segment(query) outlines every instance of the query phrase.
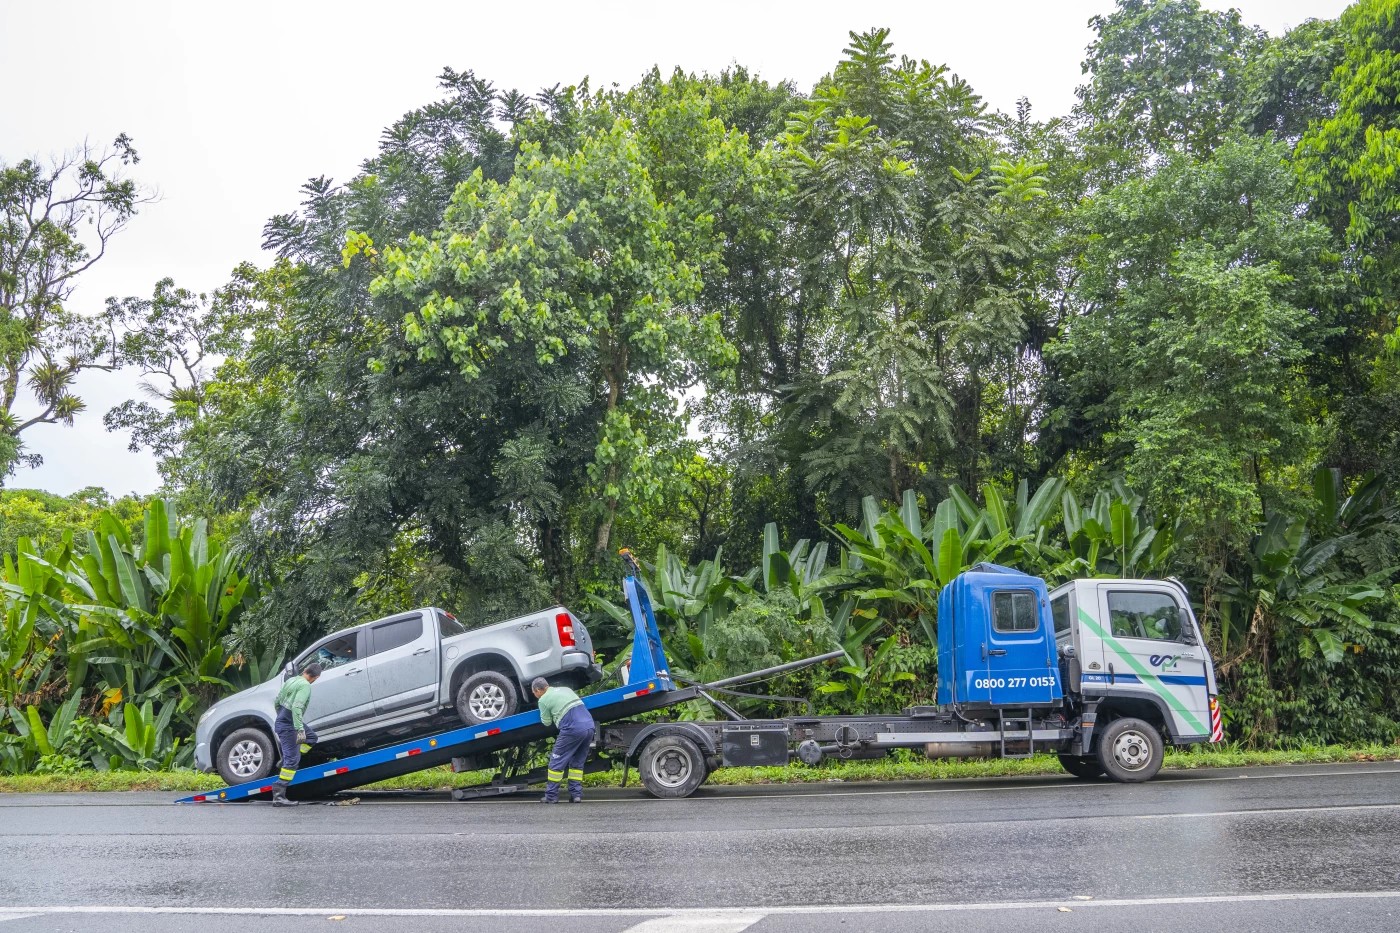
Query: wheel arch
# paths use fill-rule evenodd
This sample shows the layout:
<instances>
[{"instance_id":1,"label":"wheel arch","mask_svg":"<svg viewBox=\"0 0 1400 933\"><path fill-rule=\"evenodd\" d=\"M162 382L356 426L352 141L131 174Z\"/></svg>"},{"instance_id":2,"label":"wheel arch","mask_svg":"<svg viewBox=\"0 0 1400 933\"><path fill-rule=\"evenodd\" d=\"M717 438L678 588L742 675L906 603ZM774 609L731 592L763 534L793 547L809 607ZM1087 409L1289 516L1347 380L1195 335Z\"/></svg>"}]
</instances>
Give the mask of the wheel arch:
<instances>
[{"instance_id":1,"label":"wheel arch","mask_svg":"<svg viewBox=\"0 0 1400 933\"><path fill-rule=\"evenodd\" d=\"M1124 718L1134 718L1142 720L1158 730L1166 743L1173 743L1178 739L1169 708L1158 696L1147 694L1133 695L1117 695L1105 697L1097 704L1096 711L1095 731L1096 735L1112 721Z\"/></svg>"},{"instance_id":2,"label":"wheel arch","mask_svg":"<svg viewBox=\"0 0 1400 933\"><path fill-rule=\"evenodd\" d=\"M693 723L681 722L657 723L644 728L634 736L624 757L625 762L633 761L640 752L650 741L663 736L683 736L695 742L705 756L712 756L719 753L714 737L701 727Z\"/></svg>"},{"instance_id":3,"label":"wheel arch","mask_svg":"<svg viewBox=\"0 0 1400 933\"><path fill-rule=\"evenodd\" d=\"M276 739L272 720L259 713L244 713L233 716L217 725L211 734L209 749L210 759L213 763L224 740L235 731L247 727L257 728L266 733L271 742L275 756L280 756L280 750Z\"/></svg>"},{"instance_id":4,"label":"wheel arch","mask_svg":"<svg viewBox=\"0 0 1400 933\"><path fill-rule=\"evenodd\" d=\"M487 648L465 655L457 661L451 672L449 683L448 702L453 703L460 687L467 678L482 671L491 670L509 677L516 686L521 705L528 705L529 695L520 670L513 659L507 654L496 649Z\"/></svg>"}]
</instances>

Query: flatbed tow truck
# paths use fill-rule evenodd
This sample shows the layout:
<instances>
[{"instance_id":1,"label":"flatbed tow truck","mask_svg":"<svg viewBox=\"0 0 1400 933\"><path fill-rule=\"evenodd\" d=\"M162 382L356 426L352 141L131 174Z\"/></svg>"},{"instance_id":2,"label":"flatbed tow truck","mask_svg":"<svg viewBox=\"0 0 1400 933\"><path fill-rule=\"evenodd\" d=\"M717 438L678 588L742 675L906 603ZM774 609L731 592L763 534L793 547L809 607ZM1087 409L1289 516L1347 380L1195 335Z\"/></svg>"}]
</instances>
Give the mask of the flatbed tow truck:
<instances>
[{"instance_id":1,"label":"flatbed tow truck","mask_svg":"<svg viewBox=\"0 0 1400 933\"><path fill-rule=\"evenodd\" d=\"M886 714L746 719L716 695L727 688L843 655L837 652L708 684L687 684L672 676L647 591L639 584L637 564L626 551L623 587L634 627L631 655L619 686L582 697L599 728L588 770L629 769L635 765L647 793L660 798L689 797L717 767L787 765L795 759L812 766L825 759L879 758L898 748L921 748L928 757L1022 757L1054 752L1070 775L1129 783L1149 780L1160 770L1164 746L1220 741L1222 734L1213 667L1183 587L1177 581L1080 579L1050 591L1041 578L983 563L960 575L939 593L937 704ZM460 772L495 763L500 769L490 782L453 791L453 800L467 800L519 792L544 780L544 768L518 773L532 745L552 735L534 708L495 721L427 735L339 759L300 767L287 792L294 799L320 798L389 778L451 763ZM273 785L267 778L181 798L178 803L234 802L271 796ZM632 717L701 699L710 702L723 719L647 722Z\"/></svg>"}]
</instances>

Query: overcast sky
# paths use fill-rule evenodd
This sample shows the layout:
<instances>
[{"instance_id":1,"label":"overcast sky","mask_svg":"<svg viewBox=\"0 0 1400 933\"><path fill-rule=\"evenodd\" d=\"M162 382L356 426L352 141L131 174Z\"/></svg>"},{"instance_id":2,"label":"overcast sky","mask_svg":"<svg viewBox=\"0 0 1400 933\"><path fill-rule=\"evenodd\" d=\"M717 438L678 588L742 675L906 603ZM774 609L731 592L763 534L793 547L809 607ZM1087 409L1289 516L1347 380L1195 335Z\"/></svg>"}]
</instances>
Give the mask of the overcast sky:
<instances>
[{"instance_id":1,"label":"overcast sky","mask_svg":"<svg viewBox=\"0 0 1400 933\"><path fill-rule=\"evenodd\" d=\"M804 92L837 62L850 30L890 26L896 52L948 64L995 108L1009 112L1021 95L1029 97L1039 118L1065 113L1072 106L1091 15L1113 9L1112 0L1006 0L978 3L944 0L870 3L756 0L691 3L502 3L445 2L377 3L244 0L233 4L147 0L0 0L0 163L57 152L85 139L104 145L122 131L132 136L142 159L133 175L161 192L84 278L73 299L77 311L99 311L107 296L150 295L154 282L167 275L192 291L215 289L239 261L264 261L260 231L269 215L294 209L303 180L321 174L345 181L375 149L380 130L408 111L437 98L435 77L445 64L526 92L590 77L594 85L632 83L651 66L713 72L737 61L771 80L792 79ZM127 452L127 437L104 431L102 413L139 392L136 376L93 373L83 376L78 390L89 406L73 428L40 425L24 434L28 447L46 458L42 468L22 471L5 484L63 493L96 484L116 493L154 491L160 480L151 456ZM1312 17L1335 17L1347 5L1341 0L1206 0L1209 8L1239 7L1245 19L1275 34Z\"/></svg>"}]
</instances>

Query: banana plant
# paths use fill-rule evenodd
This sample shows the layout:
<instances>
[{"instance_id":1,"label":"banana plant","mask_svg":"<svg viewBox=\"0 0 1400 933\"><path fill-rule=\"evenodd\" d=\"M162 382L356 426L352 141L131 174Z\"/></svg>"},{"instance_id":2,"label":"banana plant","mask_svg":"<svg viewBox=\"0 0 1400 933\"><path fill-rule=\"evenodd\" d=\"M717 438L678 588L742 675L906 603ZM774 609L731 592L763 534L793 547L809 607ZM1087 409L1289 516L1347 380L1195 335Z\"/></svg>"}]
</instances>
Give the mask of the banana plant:
<instances>
[{"instance_id":1,"label":"banana plant","mask_svg":"<svg viewBox=\"0 0 1400 933\"><path fill-rule=\"evenodd\" d=\"M85 671L80 661L64 657L74 629L74 614L65 601L63 576L54 569L68 566L72 557L72 536L65 536L62 542L39 556L28 538L19 538L15 555L6 554L0 567L0 597L3 601L3 612L0 616L0 706L26 705L53 687L82 683Z\"/></svg>"},{"instance_id":2,"label":"banana plant","mask_svg":"<svg viewBox=\"0 0 1400 933\"><path fill-rule=\"evenodd\" d=\"M1321 656L1327 664L1339 663L1361 634L1378 631L1391 635L1400 634L1400 627L1366 614L1367 607L1387 596L1384 584L1397 569L1389 566L1359 579L1344 574L1337 568L1337 560L1347 547L1376 532L1393 527L1400 510L1382 503L1380 482L1373 476L1363 477L1352 496L1342 497L1340 475L1326 468L1315 473L1313 506L1308 515L1299 519L1276 512L1252 542L1241 570L1225 578L1218 605L1221 669L1226 671L1254 646L1269 654L1276 639L1285 639L1301 659Z\"/></svg>"},{"instance_id":3,"label":"banana plant","mask_svg":"<svg viewBox=\"0 0 1400 933\"><path fill-rule=\"evenodd\" d=\"M97 730L99 743L106 754L105 765L109 770L168 770L177 765L189 763L189 750L181 748L181 739L172 735L171 724L175 708L175 703L165 703L158 715L154 712L152 700L147 700L139 706L131 703L124 704L119 712L113 711L115 725L99 723Z\"/></svg>"},{"instance_id":4,"label":"banana plant","mask_svg":"<svg viewBox=\"0 0 1400 933\"><path fill-rule=\"evenodd\" d=\"M935 643L938 592L960 573L976 563L1003 560L1020 563L1026 548L1043 546L1064 481L1052 477L1031 494L1025 480L1019 484L1015 498L1009 501L999 486L989 483L982 488L982 506L956 486L926 519L913 490L905 490L899 508L881 512L873 497L863 501L863 524L859 531L838 523L836 529L851 556L843 579L847 594L858 600L884 606L894 618L916 625L930 644ZM863 608L855 613L866 620L858 631L869 637L881 628Z\"/></svg>"},{"instance_id":5,"label":"banana plant","mask_svg":"<svg viewBox=\"0 0 1400 933\"><path fill-rule=\"evenodd\" d=\"M1099 490L1089 507L1082 507L1072 492L1065 489L1061 498L1063 523L1070 559L1054 569L1055 575L1066 579L1077 576L1114 576L1135 578L1160 574L1172 555L1176 539L1175 526L1156 516L1146 504L1144 497L1134 491L1120 478L1115 478L1110 490Z\"/></svg>"}]
</instances>

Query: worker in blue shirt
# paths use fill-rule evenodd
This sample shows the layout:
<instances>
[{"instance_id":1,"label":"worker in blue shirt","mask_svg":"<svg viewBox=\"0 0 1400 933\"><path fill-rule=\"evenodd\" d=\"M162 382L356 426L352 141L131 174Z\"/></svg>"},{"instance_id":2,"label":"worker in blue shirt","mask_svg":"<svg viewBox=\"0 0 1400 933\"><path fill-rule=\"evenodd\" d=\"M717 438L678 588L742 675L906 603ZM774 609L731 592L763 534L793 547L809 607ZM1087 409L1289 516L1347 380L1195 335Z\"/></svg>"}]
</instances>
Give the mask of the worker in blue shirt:
<instances>
[{"instance_id":1,"label":"worker in blue shirt","mask_svg":"<svg viewBox=\"0 0 1400 933\"><path fill-rule=\"evenodd\" d=\"M559 786L567 774L570 804L582 802L583 768L596 732L595 722L577 694L569 688L552 686L541 676L532 682L531 687L539 708L542 723L546 726L557 726L559 730L547 768L547 781L542 803L558 803Z\"/></svg>"}]
</instances>

